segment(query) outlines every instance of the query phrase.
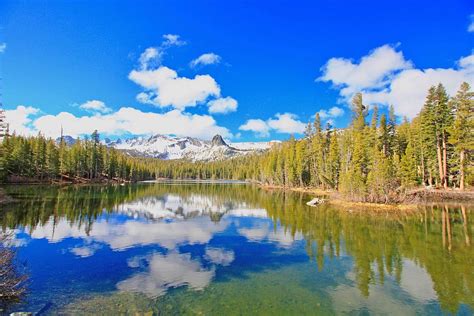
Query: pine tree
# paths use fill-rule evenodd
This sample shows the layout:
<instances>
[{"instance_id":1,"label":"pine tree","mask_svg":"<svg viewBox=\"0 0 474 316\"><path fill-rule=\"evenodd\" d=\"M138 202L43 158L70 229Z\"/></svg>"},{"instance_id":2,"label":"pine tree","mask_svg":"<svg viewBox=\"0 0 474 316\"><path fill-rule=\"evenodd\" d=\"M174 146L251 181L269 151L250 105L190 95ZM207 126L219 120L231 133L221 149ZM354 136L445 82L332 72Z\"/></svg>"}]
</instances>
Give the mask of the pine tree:
<instances>
[{"instance_id":1,"label":"pine tree","mask_svg":"<svg viewBox=\"0 0 474 316\"><path fill-rule=\"evenodd\" d=\"M469 83L463 82L455 98L453 98L452 106L454 107L455 115L454 122L448 130L449 134L449 141L454 147L457 157L458 155L459 185L460 189L464 191L465 183L466 163L469 157L466 157L470 151L474 150L474 93L470 91Z\"/></svg>"},{"instance_id":2,"label":"pine tree","mask_svg":"<svg viewBox=\"0 0 474 316\"><path fill-rule=\"evenodd\" d=\"M444 188L448 188L448 162L447 149L448 129L452 121L452 112L450 104L448 101L448 96L443 85L439 84L435 90L434 122L435 123L436 139L437 150L439 169L440 177L440 181Z\"/></svg>"}]
</instances>

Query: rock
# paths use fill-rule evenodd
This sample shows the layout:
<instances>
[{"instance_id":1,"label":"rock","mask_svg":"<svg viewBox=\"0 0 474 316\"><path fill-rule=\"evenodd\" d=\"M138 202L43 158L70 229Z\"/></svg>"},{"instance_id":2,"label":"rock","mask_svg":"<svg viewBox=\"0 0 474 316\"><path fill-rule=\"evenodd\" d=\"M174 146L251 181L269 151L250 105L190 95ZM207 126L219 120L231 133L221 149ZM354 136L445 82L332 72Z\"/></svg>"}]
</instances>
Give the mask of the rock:
<instances>
[{"instance_id":1,"label":"rock","mask_svg":"<svg viewBox=\"0 0 474 316\"><path fill-rule=\"evenodd\" d=\"M326 201L324 199L320 198L313 198L312 200L306 203L309 207L310 206L314 207L325 203Z\"/></svg>"},{"instance_id":2,"label":"rock","mask_svg":"<svg viewBox=\"0 0 474 316\"><path fill-rule=\"evenodd\" d=\"M213 137L211 142L212 146L227 146L226 142L223 140L222 136L217 134Z\"/></svg>"}]
</instances>

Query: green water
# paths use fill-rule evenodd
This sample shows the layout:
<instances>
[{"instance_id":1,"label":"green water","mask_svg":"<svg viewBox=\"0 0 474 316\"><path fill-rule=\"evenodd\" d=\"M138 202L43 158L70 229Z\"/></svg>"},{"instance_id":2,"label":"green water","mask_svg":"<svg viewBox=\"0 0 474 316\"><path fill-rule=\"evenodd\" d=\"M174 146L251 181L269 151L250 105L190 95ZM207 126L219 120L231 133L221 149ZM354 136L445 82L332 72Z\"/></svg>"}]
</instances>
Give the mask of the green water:
<instances>
[{"instance_id":1,"label":"green water","mask_svg":"<svg viewBox=\"0 0 474 316\"><path fill-rule=\"evenodd\" d=\"M420 206L417 212L395 214L387 212L351 211L326 205L312 209L304 204L312 197L300 193L268 192L250 185L226 183L149 183L124 186L81 186L77 187L25 186L9 186L4 189L18 201L3 207L0 218L3 231L15 234L9 245L15 248L23 271L29 275L28 292L21 303L9 305L8 311L40 311L44 314L65 314L256 315L375 314L399 315L472 314L474 307L474 254L472 239L474 206L460 204Z\"/></svg>"}]
</instances>

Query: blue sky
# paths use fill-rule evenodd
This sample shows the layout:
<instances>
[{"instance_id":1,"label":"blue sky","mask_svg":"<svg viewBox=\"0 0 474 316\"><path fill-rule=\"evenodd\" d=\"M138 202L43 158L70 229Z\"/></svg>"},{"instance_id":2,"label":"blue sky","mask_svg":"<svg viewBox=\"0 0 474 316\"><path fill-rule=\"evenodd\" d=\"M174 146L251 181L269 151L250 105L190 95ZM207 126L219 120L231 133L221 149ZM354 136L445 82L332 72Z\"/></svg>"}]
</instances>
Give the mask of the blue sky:
<instances>
[{"instance_id":1,"label":"blue sky","mask_svg":"<svg viewBox=\"0 0 474 316\"><path fill-rule=\"evenodd\" d=\"M369 105L378 104L384 111L388 104L393 104L398 115L412 118L421 107L426 89L432 84L442 81L453 94L462 81L474 82L474 15L474 3L470 1L404 1L375 3L371 1L201 1L2 1L0 5L0 57L4 107L13 129L26 134L41 131L49 136L57 136L63 124L66 133L76 136L90 132L95 128L110 137L134 134L166 133L207 138L218 132L235 141L286 139L291 134L299 135L303 126L317 112L338 127L345 127L349 119L348 101L355 92L362 91ZM200 62L191 63L202 55Z\"/></svg>"}]
</instances>

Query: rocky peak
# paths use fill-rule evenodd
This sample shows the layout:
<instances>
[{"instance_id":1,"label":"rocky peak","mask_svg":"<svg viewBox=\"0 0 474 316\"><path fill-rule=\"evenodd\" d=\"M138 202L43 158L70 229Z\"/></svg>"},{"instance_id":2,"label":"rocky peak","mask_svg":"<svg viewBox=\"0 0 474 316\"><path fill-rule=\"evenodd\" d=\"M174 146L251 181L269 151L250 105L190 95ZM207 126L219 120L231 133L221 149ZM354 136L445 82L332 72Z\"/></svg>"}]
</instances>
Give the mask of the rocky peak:
<instances>
[{"instance_id":1,"label":"rocky peak","mask_svg":"<svg viewBox=\"0 0 474 316\"><path fill-rule=\"evenodd\" d=\"M217 134L212 138L211 143L212 146L228 146L224 140L221 135Z\"/></svg>"}]
</instances>

